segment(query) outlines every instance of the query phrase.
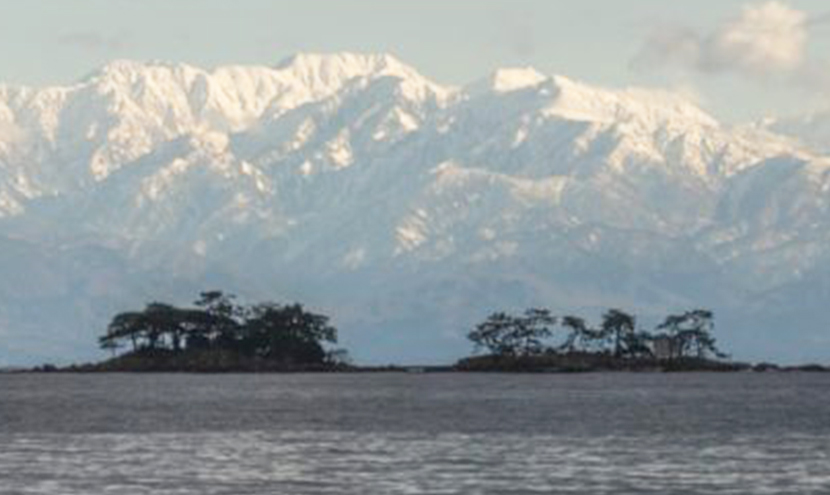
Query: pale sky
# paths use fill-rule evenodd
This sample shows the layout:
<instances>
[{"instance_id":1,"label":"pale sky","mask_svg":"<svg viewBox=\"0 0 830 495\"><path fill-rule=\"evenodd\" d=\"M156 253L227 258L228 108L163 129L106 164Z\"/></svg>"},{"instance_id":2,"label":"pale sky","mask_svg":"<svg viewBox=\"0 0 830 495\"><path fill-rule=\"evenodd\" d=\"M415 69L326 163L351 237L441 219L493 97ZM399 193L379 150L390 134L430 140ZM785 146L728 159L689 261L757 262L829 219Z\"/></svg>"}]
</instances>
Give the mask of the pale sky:
<instances>
[{"instance_id":1,"label":"pale sky","mask_svg":"<svg viewBox=\"0 0 830 495\"><path fill-rule=\"evenodd\" d=\"M295 52L389 52L440 83L461 84L478 79L497 67L532 66L545 73L558 74L606 87L643 86L681 91L719 118L732 123L773 115L787 115L830 107L830 2L823 0L756 1L740 0L581 0L577 1L527 0L83 0L0 0L0 82L31 85L68 84L113 59L181 61L204 67L226 64L273 64Z\"/></svg>"}]
</instances>

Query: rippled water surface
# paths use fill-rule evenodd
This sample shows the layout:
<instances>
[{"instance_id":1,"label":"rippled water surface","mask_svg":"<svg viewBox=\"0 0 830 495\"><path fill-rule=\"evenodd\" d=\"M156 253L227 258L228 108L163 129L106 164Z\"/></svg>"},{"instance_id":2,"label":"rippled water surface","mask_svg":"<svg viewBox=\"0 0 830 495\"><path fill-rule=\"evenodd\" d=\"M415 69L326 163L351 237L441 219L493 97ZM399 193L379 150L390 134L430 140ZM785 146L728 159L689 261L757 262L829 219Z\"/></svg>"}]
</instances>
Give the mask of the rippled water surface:
<instances>
[{"instance_id":1,"label":"rippled water surface","mask_svg":"<svg viewBox=\"0 0 830 495\"><path fill-rule=\"evenodd\" d=\"M568 375L423 374L194 375L0 375L0 494L317 494L479 494L483 493L668 494L830 494L830 376L817 374L618 374Z\"/></svg>"}]
</instances>

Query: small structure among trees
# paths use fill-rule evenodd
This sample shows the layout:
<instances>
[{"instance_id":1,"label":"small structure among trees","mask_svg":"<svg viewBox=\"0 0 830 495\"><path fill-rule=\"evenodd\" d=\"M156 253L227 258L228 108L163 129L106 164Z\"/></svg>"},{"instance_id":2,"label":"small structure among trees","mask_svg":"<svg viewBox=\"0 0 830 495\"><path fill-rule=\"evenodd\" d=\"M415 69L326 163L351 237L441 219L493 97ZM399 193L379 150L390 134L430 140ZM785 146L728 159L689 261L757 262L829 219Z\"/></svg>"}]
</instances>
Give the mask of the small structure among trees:
<instances>
[{"instance_id":1,"label":"small structure among trees","mask_svg":"<svg viewBox=\"0 0 830 495\"><path fill-rule=\"evenodd\" d=\"M330 324L327 316L311 312L298 303L285 305L272 302L266 302L247 306L236 303L235 296L218 291L202 292L193 307L183 308L160 302L149 303L143 310L123 312L115 315L108 326L106 333L99 338L99 346L116 354L118 349L129 348L126 353L113 359L110 364L116 368L129 368L210 371L292 369L341 365L346 358L343 350L330 348L337 340L337 329Z\"/></svg>"},{"instance_id":2,"label":"small structure among trees","mask_svg":"<svg viewBox=\"0 0 830 495\"><path fill-rule=\"evenodd\" d=\"M610 309L603 314L600 324L592 327L584 318L572 315L554 316L549 310L532 308L519 315L513 315L503 312L494 313L467 334L477 350L484 349L489 354L460 361L460 367L470 369L488 369L545 368L583 370L588 369L638 369L658 367L665 369L720 368L729 364L718 361L728 357L718 349L714 336L714 315L710 310L698 309L670 315L652 331L640 329L635 316L621 309Z\"/></svg>"}]
</instances>

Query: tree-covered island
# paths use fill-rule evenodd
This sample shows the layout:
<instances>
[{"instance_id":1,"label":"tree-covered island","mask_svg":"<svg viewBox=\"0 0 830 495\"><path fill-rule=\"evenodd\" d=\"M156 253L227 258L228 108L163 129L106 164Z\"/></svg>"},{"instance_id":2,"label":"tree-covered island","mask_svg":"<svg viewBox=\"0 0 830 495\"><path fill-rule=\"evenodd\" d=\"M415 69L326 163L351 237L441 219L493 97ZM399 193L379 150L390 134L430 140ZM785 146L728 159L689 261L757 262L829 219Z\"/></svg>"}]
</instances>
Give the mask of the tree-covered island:
<instances>
[{"instance_id":1,"label":"tree-covered island","mask_svg":"<svg viewBox=\"0 0 830 495\"><path fill-rule=\"evenodd\" d=\"M331 347L337 342L337 329L330 324L327 316L311 312L298 303L284 305L272 302L244 305L236 303L235 296L218 291L202 292L192 307L181 307L159 302L148 303L143 310L122 312L114 316L99 341L100 347L112 352L113 358L91 366L90 371L187 371L210 372L235 371L329 371L347 367L345 351Z\"/></svg>"},{"instance_id":2,"label":"tree-covered island","mask_svg":"<svg viewBox=\"0 0 830 495\"><path fill-rule=\"evenodd\" d=\"M593 327L582 317L570 315L558 317L546 309L533 308L517 315L502 312L494 313L468 333L468 338L478 350L485 350L486 354L462 359L457 365L458 369L470 371L570 371L636 370L689 371L699 370L726 371L746 369L748 365L726 361L728 356L718 349L714 336L714 315L710 310L698 309L668 316L652 332L638 328L636 316L619 309L611 309L605 312L599 325Z\"/></svg>"}]
</instances>

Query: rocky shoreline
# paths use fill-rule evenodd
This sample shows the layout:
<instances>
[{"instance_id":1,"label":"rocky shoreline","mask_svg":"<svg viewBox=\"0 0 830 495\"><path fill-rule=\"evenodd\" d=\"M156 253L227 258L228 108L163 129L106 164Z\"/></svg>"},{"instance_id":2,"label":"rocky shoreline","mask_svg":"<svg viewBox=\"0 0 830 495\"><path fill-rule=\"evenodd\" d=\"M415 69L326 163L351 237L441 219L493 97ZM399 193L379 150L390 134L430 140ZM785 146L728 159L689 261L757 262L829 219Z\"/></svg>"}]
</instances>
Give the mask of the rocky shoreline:
<instances>
[{"instance_id":1,"label":"rocky shoreline","mask_svg":"<svg viewBox=\"0 0 830 495\"><path fill-rule=\"evenodd\" d=\"M811 363L795 365L781 365L767 362L749 363L690 358L671 360L639 359L622 359L607 355L598 355L587 353L576 353L547 356L520 356L514 357L487 355L463 358L453 365L400 365L364 366L345 364L295 365L255 359L241 359L237 356L215 353L186 356L148 358L144 356L121 356L98 363L75 364L64 366L46 364L29 368L10 368L0 371L7 373L273 373L365 373L388 372L411 373L485 372L522 373L661 372L830 372L830 366Z\"/></svg>"}]
</instances>

